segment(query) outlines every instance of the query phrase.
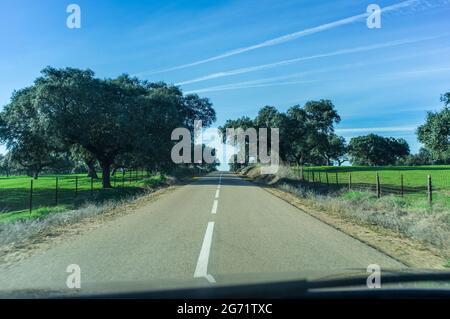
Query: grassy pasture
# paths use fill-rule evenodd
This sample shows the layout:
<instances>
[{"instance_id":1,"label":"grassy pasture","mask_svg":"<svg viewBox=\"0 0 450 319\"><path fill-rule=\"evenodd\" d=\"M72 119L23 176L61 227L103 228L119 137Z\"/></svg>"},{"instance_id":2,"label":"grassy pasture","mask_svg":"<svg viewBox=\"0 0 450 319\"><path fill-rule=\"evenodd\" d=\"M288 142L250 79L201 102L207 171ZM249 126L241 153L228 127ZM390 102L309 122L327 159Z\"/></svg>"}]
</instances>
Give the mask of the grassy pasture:
<instances>
[{"instance_id":1,"label":"grassy pasture","mask_svg":"<svg viewBox=\"0 0 450 319\"><path fill-rule=\"evenodd\" d=\"M404 186L413 187L422 187L426 186L428 174L432 176L433 186L437 188L450 189L450 166L411 166L407 167L403 166L394 167L372 167L350 166L343 166L339 167L304 167L305 171L327 172L333 175L332 173L338 173L339 177L343 182L347 180L345 178L350 172L352 176L352 181L364 183L375 183L376 179L376 174L379 173L381 184L399 186L401 181L401 175L403 175Z\"/></svg>"},{"instance_id":2,"label":"grassy pasture","mask_svg":"<svg viewBox=\"0 0 450 319\"><path fill-rule=\"evenodd\" d=\"M35 180L27 176L0 176L0 222L10 221L20 218L35 218L43 215L77 207L86 202L101 202L107 200L117 200L141 192L144 186L150 186L157 185L163 182L164 176L158 175L148 176L143 172L134 172L123 175L121 173L111 177L111 183L114 187L111 189L102 189L101 174L96 179L92 179L92 187L91 184L91 179L84 174L50 175L44 175ZM30 196L32 201L32 210L30 214ZM31 198L31 180L33 183L33 190Z\"/></svg>"},{"instance_id":3,"label":"grassy pasture","mask_svg":"<svg viewBox=\"0 0 450 319\"><path fill-rule=\"evenodd\" d=\"M432 179L433 201L438 201L450 206L450 166L444 165L438 165L434 166L410 166L374 167L349 166L333 167L304 167L303 172L305 179L323 184L327 183L327 175L329 185L338 185L342 187L348 187L351 175L352 189L364 188L372 191L376 191L376 174L379 175L382 196L390 194L398 195L402 195L402 179L403 181L403 196L412 201L426 201L428 192L427 182L429 174ZM302 174L299 168L293 167L294 174L298 177Z\"/></svg>"}]
</instances>

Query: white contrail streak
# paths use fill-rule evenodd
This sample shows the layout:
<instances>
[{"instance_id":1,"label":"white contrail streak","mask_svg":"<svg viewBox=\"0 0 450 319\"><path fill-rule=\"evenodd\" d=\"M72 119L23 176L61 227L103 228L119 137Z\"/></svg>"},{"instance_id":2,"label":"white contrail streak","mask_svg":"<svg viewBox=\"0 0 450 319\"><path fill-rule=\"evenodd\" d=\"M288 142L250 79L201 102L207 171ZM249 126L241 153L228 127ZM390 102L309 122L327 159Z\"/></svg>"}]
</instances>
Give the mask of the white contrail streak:
<instances>
[{"instance_id":1,"label":"white contrail streak","mask_svg":"<svg viewBox=\"0 0 450 319\"><path fill-rule=\"evenodd\" d=\"M300 73L277 77L273 77L254 81L239 82L237 83L225 85L209 87L207 88L189 91L184 94L212 92L229 90L253 88L264 87L282 86L286 85L301 84L330 81L343 81L343 79L330 79L295 81L286 81L282 82L277 80L301 76L308 74L314 74L333 71L346 69L354 67L367 65L369 63L357 63L353 64L350 64L339 67L316 70L310 72ZM407 77L412 75L416 75L445 72L450 71L450 66L446 66L444 67L414 70L386 73L376 75L372 75L372 77L385 78L392 78Z\"/></svg>"},{"instance_id":2,"label":"white contrail streak","mask_svg":"<svg viewBox=\"0 0 450 319\"><path fill-rule=\"evenodd\" d=\"M200 93L220 91L237 89L250 88L260 87L265 86L274 86L286 84L295 84L315 82L319 80L300 80L285 82L280 82L278 81L299 77L303 77L306 75L318 74L323 73L347 69L355 67L362 66L366 65L367 63L358 62L356 63L348 64L336 67L331 67L302 72L279 76L270 77L257 80L245 81L222 85L208 87L201 89L192 90L183 92L186 94L195 93Z\"/></svg>"},{"instance_id":3,"label":"white contrail streak","mask_svg":"<svg viewBox=\"0 0 450 319\"><path fill-rule=\"evenodd\" d=\"M427 37L425 38L403 40L399 40L380 44L371 45L339 50L337 51L309 56L292 59L266 64L250 67L241 68L228 71L219 72L181 82L174 84L178 86L190 84L230 76L265 70L281 66L289 65L295 63L311 60L335 56L355 53L397 46L419 42L437 38L438 37Z\"/></svg>"},{"instance_id":4,"label":"white contrail streak","mask_svg":"<svg viewBox=\"0 0 450 319\"><path fill-rule=\"evenodd\" d=\"M287 81L283 82L265 83L257 84L239 85L221 86L190 91L186 91L185 94L200 93L210 92L223 91L230 90L243 89L252 88L265 87L280 86L298 84L303 84L319 82L323 82L323 80L306 80L304 81Z\"/></svg>"},{"instance_id":5,"label":"white contrail streak","mask_svg":"<svg viewBox=\"0 0 450 319\"><path fill-rule=\"evenodd\" d=\"M415 125L417 126L406 126L400 127L402 126L384 127L377 127L355 128L341 128L335 129L336 132L341 134L344 133L353 133L374 132L408 132L415 131L419 125Z\"/></svg>"},{"instance_id":6,"label":"white contrail streak","mask_svg":"<svg viewBox=\"0 0 450 319\"><path fill-rule=\"evenodd\" d=\"M384 63L397 61L425 55L442 54L447 54L450 49L450 47L446 47L435 50L420 52L416 52L412 54L402 55L382 59L374 62L368 61L351 63L333 67L329 67L307 71L271 77L264 78L257 80L244 81L220 85L185 91L185 94L196 93L201 93L221 91L239 89L252 88L264 86L276 86L294 84L299 84L313 82L318 82L319 80L302 81L294 80L287 82L278 82L305 76L343 70L370 65L377 63ZM447 71L447 67L443 67L435 69L415 70L395 72L388 74L382 74L385 76L391 76L410 75L424 73Z\"/></svg>"},{"instance_id":7,"label":"white contrail streak","mask_svg":"<svg viewBox=\"0 0 450 319\"><path fill-rule=\"evenodd\" d=\"M266 47L268 47L291 41L306 36L353 23L365 19L371 14L364 11L364 13L356 15L339 20L314 27L302 30L264 41L260 43L249 46L236 49L208 58L189 63L176 66L164 69L141 73L138 75L148 75L155 74L177 70L191 67L203 64L236 55ZM415 4L419 4L422 0L407 0L393 5L382 8L381 11L385 13L409 7Z\"/></svg>"}]
</instances>

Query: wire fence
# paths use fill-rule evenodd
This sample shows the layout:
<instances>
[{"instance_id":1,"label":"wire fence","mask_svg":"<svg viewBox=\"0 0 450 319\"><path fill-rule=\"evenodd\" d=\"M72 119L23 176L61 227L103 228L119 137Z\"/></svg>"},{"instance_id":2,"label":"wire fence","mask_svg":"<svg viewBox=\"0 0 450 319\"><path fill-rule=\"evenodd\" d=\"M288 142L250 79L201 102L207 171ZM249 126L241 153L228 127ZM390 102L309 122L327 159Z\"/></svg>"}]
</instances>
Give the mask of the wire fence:
<instances>
[{"instance_id":1,"label":"wire fence","mask_svg":"<svg viewBox=\"0 0 450 319\"><path fill-rule=\"evenodd\" d=\"M34 210L43 207L50 207L62 205L66 206L75 207L83 203L90 201L100 201L119 198L137 192L142 191L143 180L150 177L150 173L144 170L132 169L117 171L114 175L110 176L110 180L112 188L103 189L102 184L102 178L101 174L96 178L88 177L84 174L50 175L41 176L37 179L32 179L27 176L4 176L0 177L0 213L29 211L30 213Z\"/></svg>"},{"instance_id":2,"label":"wire fence","mask_svg":"<svg viewBox=\"0 0 450 319\"><path fill-rule=\"evenodd\" d=\"M350 169L346 170L341 168L316 169L307 167L304 168L295 166L291 168L293 178L308 183L315 183L329 188L340 189L345 188L349 190L374 192L379 197L385 195L412 196L426 198L431 205L435 195L449 197L450 199L450 168L443 167L429 168L406 168L398 169L394 168L388 169L367 168L366 170L360 169Z\"/></svg>"}]
</instances>

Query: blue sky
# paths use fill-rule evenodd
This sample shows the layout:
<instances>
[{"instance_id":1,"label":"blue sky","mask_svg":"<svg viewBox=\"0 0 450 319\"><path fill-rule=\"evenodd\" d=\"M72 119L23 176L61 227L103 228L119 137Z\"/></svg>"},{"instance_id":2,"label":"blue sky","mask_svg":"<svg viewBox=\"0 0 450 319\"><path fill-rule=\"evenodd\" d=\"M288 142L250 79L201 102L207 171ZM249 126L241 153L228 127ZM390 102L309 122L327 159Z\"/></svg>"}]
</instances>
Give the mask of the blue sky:
<instances>
[{"instance_id":1,"label":"blue sky","mask_svg":"<svg viewBox=\"0 0 450 319\"><path fill-rule=\"evenodd\" d=\"M0 105L7 104L12 92L31 84L44 66L90 68L100 77L114 77L122 73L134 74L144 79L180 84L184 92L196 92L211 99L218 114L217 126L223 124L225 120L245 115L253 117L263 105L273 105L283 111L295 104L302 104L311 99L332 99L342 118L337 132L347 138L372 132L383 135L406 138L415 153L419 148L414 131L424 120L427 110L439 110L442 106L438 97L450 89L450 0L376 1L267 0L237 1L198 0L190 1L47 0L35 1L16 0L0 2ZM378 29L367 29L365 18L358 18L372 2L389 9L382 13L382 27ZM82 29L67 29L66 24L66 6L76 2L81 8Z\"/></svg>"}]
</instances>

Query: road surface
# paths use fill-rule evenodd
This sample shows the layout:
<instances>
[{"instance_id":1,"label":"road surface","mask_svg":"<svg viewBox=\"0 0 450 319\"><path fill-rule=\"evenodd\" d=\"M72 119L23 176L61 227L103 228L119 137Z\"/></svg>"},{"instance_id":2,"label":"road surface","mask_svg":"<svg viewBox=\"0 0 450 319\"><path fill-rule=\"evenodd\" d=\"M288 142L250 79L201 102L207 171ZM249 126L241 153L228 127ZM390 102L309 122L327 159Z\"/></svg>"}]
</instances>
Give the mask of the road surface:
<instances>
[{"instance_id":1,"label":"road surface","mask_svg":"<svg viewBox=\"0 0 450 319\"><path fill-rule=\"evenodd\" d=\"M303 278L318 274L338 274L345 270L366 269L369 264L377 264L384 268L404 268L401 263L325 224L258 187L230 173L215 172L166 194L155 201L127 215L119 217L70 240L64 240L46 251L28 258L7 269L0 268L0 289L37 288L67 289L66 282L68 275L66 269L69 264L80 265L82 288L111 283L132 283L150 288L165 286L159 283L171 283L170 286L183 286L185 282L199 282L203 285L210 285L263 280L276 280L280 277Z\"/></svg>"}]
</instances>

